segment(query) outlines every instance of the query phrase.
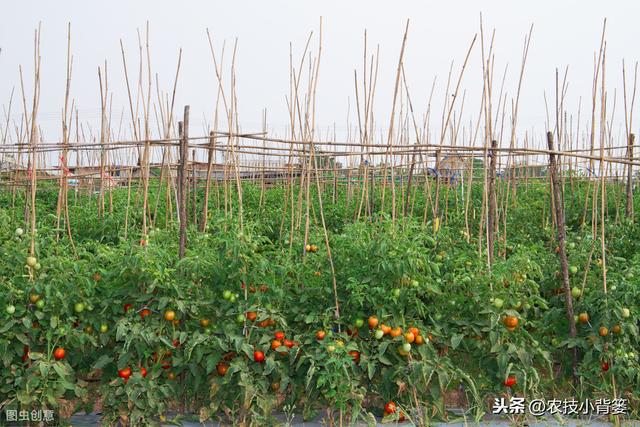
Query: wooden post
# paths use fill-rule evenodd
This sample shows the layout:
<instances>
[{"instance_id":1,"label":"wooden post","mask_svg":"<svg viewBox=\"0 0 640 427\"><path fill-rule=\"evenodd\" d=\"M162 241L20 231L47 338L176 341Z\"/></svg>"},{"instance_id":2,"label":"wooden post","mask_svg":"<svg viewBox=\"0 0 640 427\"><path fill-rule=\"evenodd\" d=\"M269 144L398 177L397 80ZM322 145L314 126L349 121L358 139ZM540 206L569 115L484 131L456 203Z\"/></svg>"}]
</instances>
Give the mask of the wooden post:
<instances>
[{"instance_id":1,"label":"wooden post","mask_svg":"<svg viewBox=\"0 0 640 427\"><path fill-rule=\"evenodd\" d=\"M571 338L576 338L576 328L574 318L573 301L570 287L569 276L569 270L566 249L566 234L565 223L564 206L562 194L562 189L558 175L557 165L554 150L553 133L549 131L547 134L548 147L550 151L549 156L550 173L551 177L556 221L557 239L560 250L559 254L560 258L561 270L566 302L566 310L569 327L569 334ZM574 379L576 378L577 360L577 348L573 347L573 367Z\"/></svg>"},{"instance_id":2,"label":"wooden post","mask_svg":"<svg viewBox=\"0 0 640 427\"><path fill-rule=\"evenodd\" d=\"M635 134L629 134L628 141L627 155L628 157L629 163L627 167L627 175L626 198L626 217L632 219L633 217L633 167L632 163L633 159L633 147L635 139Z\"/></svg>"},{"instance_id":3,"label":"wooden post","mask_svg":"<svg viewBox=\"0 0 640 427\"><path fill-rule=\"evenodd\" d=\"M487 221L488 235L488 255L489 265L493 265L495 242L495 234L497 222L496 219L497 204L496 195L496 183L495 185L496 178L497 140L491 140L491 150L489 155L490 159L489 179L488 186L489 200Z\"/></svg>"},{"instance_id":4,"label":"wooden post","mask_svg":"<svg viewBox=\"0 0 640 427\"><path fill-rule=\"evenodd\" d=\"M187 212L186 205L187 201L186 194L186 166L188 155L188 151L189 107L187 104L184 110L184 121L179 123L179 132L181 136L180 141L180 148L178 178L179 222L179 257L181 260L184 256L186 247L186 234Z\"/></svg>"}]
</instances>

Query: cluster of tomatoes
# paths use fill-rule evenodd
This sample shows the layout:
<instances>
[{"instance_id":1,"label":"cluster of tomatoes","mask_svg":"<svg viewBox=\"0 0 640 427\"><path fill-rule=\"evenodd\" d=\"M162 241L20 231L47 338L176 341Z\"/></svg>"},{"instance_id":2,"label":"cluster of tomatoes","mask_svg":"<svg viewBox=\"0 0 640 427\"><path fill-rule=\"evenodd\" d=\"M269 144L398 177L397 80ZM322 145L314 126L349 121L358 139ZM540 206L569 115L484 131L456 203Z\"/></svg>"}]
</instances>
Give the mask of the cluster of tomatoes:
<instances>
[{"instance_id":1,"label":"cluster of tomatoes","mask_svg":"<svg viewBox=\"0 0 640 427\"><path fill-rule=\"evenodd\" d=\"M305 247L305 251L308 253L316 253L318 250L318 246L317 246L314 244L307 244Z\"/></svg>"},{"instance_id":2,"label":"cluster of tomatoes","mask_svg":"<svg viewBox=\"0 0 640 427\"><path fill-rule=\"evenodd\" d=\"M398 411L398 408L395 402L391 401L390 401L385 404L384 411L384 417L389 416L398 413L398 421L402 423L405 419L405 417L404 413Z\"/></svg>"},{"instance_id":3,"label":"cluster of tomatoes","mask_svg":"<svg viewBox=\"0 0 640 427\"><path fill-rule=\"evenodd\" d=\"M124 383L127 383L133 372L130 366L125 367L125 368L118 370L118 376L124 380ZM140 367L140 373L143 378L147 378L146 377L148 373L146 368L144 367ZM169 379L175 379L175 374L171 373L170 372Z\"/></svg>"},{"instance_id":4,"label":"cluster of tomatoes","mask_svg":"<svg viewBox=\"0 0 640 427\"><path fill-rule=\"evenodd\" d=\"M274 339L271 343L271 349L275 351L283 346L287 347L289 349L293 348L296 344L296 342L290 340L285 337L285 333L282 331L276 331L274 334Z\"/></svg>"},{"instance_id":5,"label":"cluster of tomatoes","mask_svg":"<svg viewBox=\"0 0 640 427\"><path fill-rule=\"evenodd\" d=\"M398 353L403 356L407 356L410 352L412 348L412 344L418 345L422 345L426 342L420 331L417 327L410 327L403 333L403 329L400 327L392 327L379 322L376 316L370 316L368 319L368 323L369 329L374 330L375 328L374 337L379 340L388 335L392 338L396 338L402 335L404 339L404 343L398 347ZM433 337L431 335L427 335L427 340L432 341Z\"/></svg>"}]
</instances>

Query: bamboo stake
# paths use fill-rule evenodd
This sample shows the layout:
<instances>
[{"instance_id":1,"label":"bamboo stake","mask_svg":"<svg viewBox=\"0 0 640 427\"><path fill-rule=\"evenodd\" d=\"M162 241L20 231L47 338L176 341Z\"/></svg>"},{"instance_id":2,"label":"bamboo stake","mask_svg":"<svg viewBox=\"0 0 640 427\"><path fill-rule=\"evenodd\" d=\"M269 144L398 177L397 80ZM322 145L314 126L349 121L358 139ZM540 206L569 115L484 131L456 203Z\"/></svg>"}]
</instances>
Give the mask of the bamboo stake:
<instances>
[{"instance_id":1,"label":"bamboo stake","mask_svg":"<svg viewBox=\"0 0 640 427\"><path fill-rule=\"evenodd\" d=\"M179 215L179 251L178 255L179 259L184 258L187 240L186 235L187 211L186 206L187 202L186 193L186 168L188 153L188 144L187 144L189 129L189 106L187 105L184 109L184 117L182 122L179 122L179 133L183 138L183 142L180 148L178 179Z\"/></svg>"}]
</instances>

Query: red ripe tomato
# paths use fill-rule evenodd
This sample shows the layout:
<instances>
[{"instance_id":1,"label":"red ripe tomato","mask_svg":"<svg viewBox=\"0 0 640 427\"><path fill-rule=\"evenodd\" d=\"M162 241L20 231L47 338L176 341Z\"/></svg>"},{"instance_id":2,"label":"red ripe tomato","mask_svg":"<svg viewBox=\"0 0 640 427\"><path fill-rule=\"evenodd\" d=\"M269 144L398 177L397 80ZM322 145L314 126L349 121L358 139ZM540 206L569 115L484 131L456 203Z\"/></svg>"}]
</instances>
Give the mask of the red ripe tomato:
<instances>
[{"instance_id":1,"label":"red ripe tomato","mask_svg":"<svg viewBox=\"0 0 640 427\"><path fill-rule=\"evenodd\" d=\"M387 403L386 402L384 409L385 414L393 414L396 412L397 408L396 404L392 401L391 401Z\"/></svg>"},{"instance_id":2,"label":"red ripe tomato","mask_svg":"<svg viewBox=\"0 0 640 427\"><path fill-rule=\"evenodd\" d=\"M180 346L180 341L178 339L174 339L172 343L174 347L175 348L181 347Z\"/></svg>"},{"instance_id":3,"label":"red ripe tomato","mask_svg":"<svg viewBox=\"0 0 640 427\"><path fill-rule=\"evenodd\" d=\"M142 376L144 379L147 375L147 369L143 367L141 367L140 370Z\"/></svg>"},{"instance_id":4,"label":"red ripe tomato","mask_svg":"<svg viewBox=\"0 0 640 427\"><path fill-rule=\"evenodd\" d=\"M252 311L250 311L246 313L246 316L247 320L251 321L251 322L255 321L257 317L257 313Z\"/></svg>"},{"instance_id":5,"label":"red ripe tomato","mask_svg":"<svg viewBox=\"0 0 640 427\"><path fill-rule=\"evenodd\" d=\"M282 331L276 331L274 335L275 339L280 341L284 340L285 336L285 333Z\"/></svg>"},{"instance_id":6,"label":"red ripe tomato","mask_svg":"<svg viewBox=\"0 0 640 427\"><path fill-rule=\"evenodd\" d=\"M124 309L125 314L129 309L133 307L134 306L130 303L126 303L126 305L125 303L123 307Z\"/></svg>"},{"instance_id":7,"label":"red ripe tomato","mask_svg":"<svg viewBox=\"0 0 640 427\"><path fill-rule=\"evenodd\" d=\"M325 338L326 334L327 333L323 330L320 330L316 332L316 336L317 340L323 340Z\"/></svg>"},{"instance_id":8,"label":"red ripe tomato","mask_svg":"<svg viewBox=\"0 0 640 427\"><path fill-rule=\"evenodd\" d=\"M118 371L118 376L126 380L130 377L132 372L130 367L127 367Z\"/></svg>"},{"instance_id":9,"label":"red ripe tomato","mask_svg":"<svg viewBox=\"0 0 640 427\"><path fill-rule=\"evenodd\" d=\"M219 376L225 376L226 372L228 371L229 365L223 362L219 362L216 366L216 369Z\"/></svg>"},{"instance_id":10,"label":"red ripe tomato","mask_svg":"<svg viewBox=\"0 0 640 427\"><path fill-rule=\"evenodd\" d=\"M254 351L254 361L260 363L264 362L265 358L265 356L263 352L261 351Z\"/></svg>"},{"instance_id":11,"label":"red ripe tomato","mask_svg":"<svg viewBox=\"0 0 640 427\"><path fill-rule=\"evenodd\" d=\"M350 351L349 351L348 355L349 354L353 359L356 364L359 363L360 358L360 354L358 351L354 350Z\"/></svg>"},{"instance_id":12,"label":"red ripe tomato","mask_svg":"<svg viewBox=\"0 0 640 427\"><path fill-rule=\"evenodd\" d=\"M281 346L282 346L282 342L278 340L273 340L271 344L271 349L275 351L275 350Z\"/></svg>"},{"instance_id":13,"label":"red ripe tomato","mask_svg":"<svg viewBox=\"0 0 640 427\"><path fill-rule=\"evenodd\" d=\"M65 349L61 347L59 347L55 349L53 354L55 359L58 360L63 360L66 354Z\"/></svg>"},{"instance_id":14,"label":"red ripe tomato","mask_svg":"<svg viewBox=\"0 0 640 427\"><path fill-rule=\"evenodd\" d=\"M359 331L357 327L354 327L353 330L349 328L348 327L346 331L348 336L352 336L355 337L359 336Z\"/></svg>"},{"instance_id":15,"label":"red ripe tomato","mask_svg":"<svg viewBox=\"0 0 640 427\"><path fill-rule=\"evenodd\" d=\"M142 319L143 319L147 316L151 314L151 310L150 310L146 308L142 310L141 310L139 314Z\"/></svg>"},{"instance_id":16,"label":"red ripe tomato","mask_svg":"<svg viewBox=\"0 0 640 427\"><path fill-rule=\"evenodd\" d=\"M283 343L286 347L291 348L296 344L294 342L287 339L284 339Z\"/></svg>"},{"instance_id":17,"label":"red ripe tomato","mask_svg":"<svg viewBox=\"0 0 640 427\"><path fill-rule=\"evenodd\" d=\"M512 386L516 385L517 381L515 376L511 375L504 381L504 385L508 387L512 387Z\"/></svg>"},{"instance_id":18,"label":"red ripe tomato","mask_svg":"<svg viewBox=\"0 0 640 427\"><path fill-rule=\"evenodd\" d=\"M171 367L172 366L170 361L166 360L162 363L162 368L166 370L166 369L170 369Z\"/></svg>"},{"instance_id":19,"label":"red ripe tomato","mask_svg":"<svg viewBox=\"0 0 640 427\"><path fill-rule=\"evenodd\" d=\"M608 362L604 361L601 364L601 368L603 372L607 372L609 370L609 366Z\"/></svg>"},{"instance_id":20,"label":"red ripe tomato","mask_svg":"<svg viewBox=\"0 0 640 427\"><path fill-rule=\"evenodd\" d=\"M176 376L174 372L169 372L167 376L167 379L170 380L175 380L176 378Z\"/></svg>"}]
</instances>

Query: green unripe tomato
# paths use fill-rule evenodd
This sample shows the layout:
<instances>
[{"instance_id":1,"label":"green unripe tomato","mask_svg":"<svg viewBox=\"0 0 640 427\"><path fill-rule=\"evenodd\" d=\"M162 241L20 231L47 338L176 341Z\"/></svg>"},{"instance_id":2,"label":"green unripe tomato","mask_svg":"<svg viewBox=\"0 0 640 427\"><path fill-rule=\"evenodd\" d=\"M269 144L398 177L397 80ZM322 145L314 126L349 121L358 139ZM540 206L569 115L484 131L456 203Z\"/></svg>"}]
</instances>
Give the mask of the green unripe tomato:
<instances>
[{"instance_id":1,"label":"green unripe tomato","mask_svg":"<svg viewBox=\"0 0 640 427\"><path fill-rule=\"evenodd\" d=\"M43 299L39 299L36 303L36 307L39 309L43 309L45 307L45 303Z\"/></svg>"},{"instance_id":2,"label":"green unripe tomato","mask_svg":"<svg viewBox=\"0 0 640 427\"><path fill-rule=\"evenodd\" d=\"M360 318L357 318L355 322L355 326L358 328L360 328L364 326L364 320Z\"/></svg>"},{"instance_id":3,"label":"green unripe tomato","mask_svg":"<svg viewBox=\"0 0 640 427\"><path fill-rule=\"evenodd\" d=\"M85 306L84 303L80 302L77 302L74 306L74 311L77 313L81 313L85 310Z\"/></svg>"},{"instance_id":4,"label":"green unripe tomato","mask_svg":"<svg viewBox=\"0 0 640 427\"><path fill-rule=\"evenodd\" d=\"M378 329L375 333L374 335L377 340L381 340L384 335L384 332L382 330Z\"/></svg>"}]
</instances>

